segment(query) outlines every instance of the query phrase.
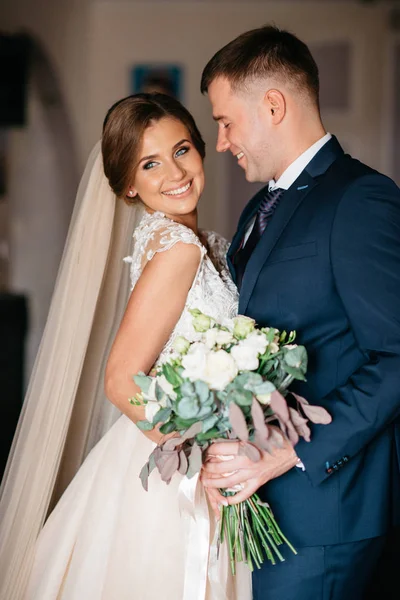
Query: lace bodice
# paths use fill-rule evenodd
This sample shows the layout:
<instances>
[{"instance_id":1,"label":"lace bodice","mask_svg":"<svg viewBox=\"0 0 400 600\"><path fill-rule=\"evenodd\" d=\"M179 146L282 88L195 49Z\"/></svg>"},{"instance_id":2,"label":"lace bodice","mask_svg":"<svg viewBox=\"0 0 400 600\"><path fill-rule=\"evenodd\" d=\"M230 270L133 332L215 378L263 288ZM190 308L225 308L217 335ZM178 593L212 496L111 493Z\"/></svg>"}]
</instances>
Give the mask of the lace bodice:
<instances>
[{"instance_id":1,"label":"lace bodice","mask_svg":"<svg viewBox=\"0 0 400 600\"><path fill-rule=\"evenodd\" d=\"M130 265L131 291L138 280L147 262L152 259L157 252L165 251L171 248L178 242L197 245L201 251L201 261L195 278L188 295L184 310L175 328L156 363L164 363L173 353L173 342L177 336L184 336L191 341L199 340L199 335L192 326L192 317L189 310L195 308L219 321L227 317L235 317L238 309L238 292L230 276L226 260L226 254L229 245L227 241L217 233L209 231L201 231L200 238L189 228L170 219L160 212L150 214L146 213L133 235L134 241L134 248L132 256L124 258Z\"/></svg>"}]
</instances>

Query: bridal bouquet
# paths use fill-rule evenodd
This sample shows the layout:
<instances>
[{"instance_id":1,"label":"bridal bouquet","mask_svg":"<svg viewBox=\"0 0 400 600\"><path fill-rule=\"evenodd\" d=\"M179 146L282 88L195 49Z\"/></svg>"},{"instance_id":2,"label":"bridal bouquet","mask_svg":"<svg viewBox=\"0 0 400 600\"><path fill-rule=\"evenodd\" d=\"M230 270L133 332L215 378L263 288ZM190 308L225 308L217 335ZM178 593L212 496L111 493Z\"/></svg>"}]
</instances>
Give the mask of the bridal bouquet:
<instances>
[{"instance_id":1,"label":"bridal bouquet","mask_svg":"<svg viewBox=\"0 0 400 600\"><path fill-rule=\"evenodd\" d=\"M140 373L133 378L142 391L129 401L134 404L144 404L146 419L136 424L141 430L149 430L158 425L163 434L177 433L155 448L140 474L143 486L147 491L149 475L154 468L158 469L163 480L168 484L175 472L191 477L200 471L205 450L215 441L239 440L240 451L254 461L261 459L261 451L271 452L282 444L284 435L294 446L301 437L310 442L310 432L308 421L326 425L331 419L325 409L309 404L306 399L287 390L293 380L304 380L307 368L307 353L303 346L294 344L296 332L281 332L274 328L257 328L254 320L241 316L218 323L195 308L191 312L198 341L192 342L180 336L174 342L175 356L157 368L154 378ZM259 567L266 557L273 563L283 559L278 547L284 543L297 553L281 531L268 504L262 502L256 493L238 505L223 507L219 527L218 545L227 540L232 572L235 573L235 561L245 561L251 569ZM236 490L220 490L226 496L234 494ZM289 405L286 399L290 393L292 401Z\"/></svg>"}]
</instances>

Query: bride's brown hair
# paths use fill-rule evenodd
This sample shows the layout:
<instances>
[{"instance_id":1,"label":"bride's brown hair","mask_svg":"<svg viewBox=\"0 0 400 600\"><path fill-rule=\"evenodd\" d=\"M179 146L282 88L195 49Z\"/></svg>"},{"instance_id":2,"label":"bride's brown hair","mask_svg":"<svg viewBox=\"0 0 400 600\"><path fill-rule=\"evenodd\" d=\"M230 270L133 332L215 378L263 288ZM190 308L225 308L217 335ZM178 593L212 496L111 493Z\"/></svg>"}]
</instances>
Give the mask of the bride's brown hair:
<instances>
[{"instance_id":1,"label":"bride's brown hair","mask_svg":"<svg viewBox=\"0 0 400 600\"><path fill-rule=\"evenodd\" d=\"M183 124L189 131L193 143L203 160L205 156L205 144L193 118L189 111L176 99L168 95L156 93L152 94L141 93L129 96L115 103L108 111L103 124L102 149L104 172L114 193L129 203L133 202L127 195L128 190L134 178L138 155L144 132L149 125L167 117L175 119Z\"/></svg>"}]
</instances>

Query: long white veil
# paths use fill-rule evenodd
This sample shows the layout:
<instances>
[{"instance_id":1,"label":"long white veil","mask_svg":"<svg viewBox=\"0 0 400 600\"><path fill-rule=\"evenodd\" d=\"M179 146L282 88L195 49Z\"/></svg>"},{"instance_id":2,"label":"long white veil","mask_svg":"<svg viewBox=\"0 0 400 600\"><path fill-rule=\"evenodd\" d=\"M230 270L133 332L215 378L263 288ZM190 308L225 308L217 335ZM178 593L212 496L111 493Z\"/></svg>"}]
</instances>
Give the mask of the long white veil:
<instances>
[{"instance_id":1,"label":"long white veil","mask_svg":"<svg viewBox=\"0 0 400 600\"><path fill-rule=\"evenodd\" d=\"M123 313L129 292L129 273L121 258L131 251L131 235L144 213L141 205L129 206L115 197L104 174L99 142L91 153L78 190L76 202L45 328L9 457L0 492L0 599L20 600L23 596L31 566L34 544L51 506L57 500L76 472L86 454L112 424L119 413L105 398L103 390L103 375L109 349Z\"/></svg>"}]
</instances>

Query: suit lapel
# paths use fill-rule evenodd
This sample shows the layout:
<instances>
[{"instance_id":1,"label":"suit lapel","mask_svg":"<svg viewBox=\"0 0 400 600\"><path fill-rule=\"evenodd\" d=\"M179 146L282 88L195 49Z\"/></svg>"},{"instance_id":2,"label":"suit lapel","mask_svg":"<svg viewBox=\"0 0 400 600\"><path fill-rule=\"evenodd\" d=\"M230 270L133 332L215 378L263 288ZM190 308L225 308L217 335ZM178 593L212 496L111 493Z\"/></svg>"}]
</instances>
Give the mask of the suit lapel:
<instances>
[{"instance_id":1,"label":"suit lapel","mask_svg":"<svg viewBox=\"0 0 400 600\"><path fill-rule=\"evenodd\" d=\"M260 272L263 266L290 220L298 207L304 199L318 183L307 171L303 172L293 185L286 191L272 218L249 260L243 278L239 302L239 313L244 314Z\"/></svg>"},{"instance_id":2,"label":"suit lapel","mask_svg":"<svg viewBox=\"0 0 400 600\"><path fill-rule=\"evenodd\" d=\"M284 230L299 206L318 183L319 179L340 156L344 153L336 137L333 137L321 148L290 188L285 193L263 235L248 262L243 278L239 302L239 313L244 314L261 270Z\"/></svg>"}]
</instances>

